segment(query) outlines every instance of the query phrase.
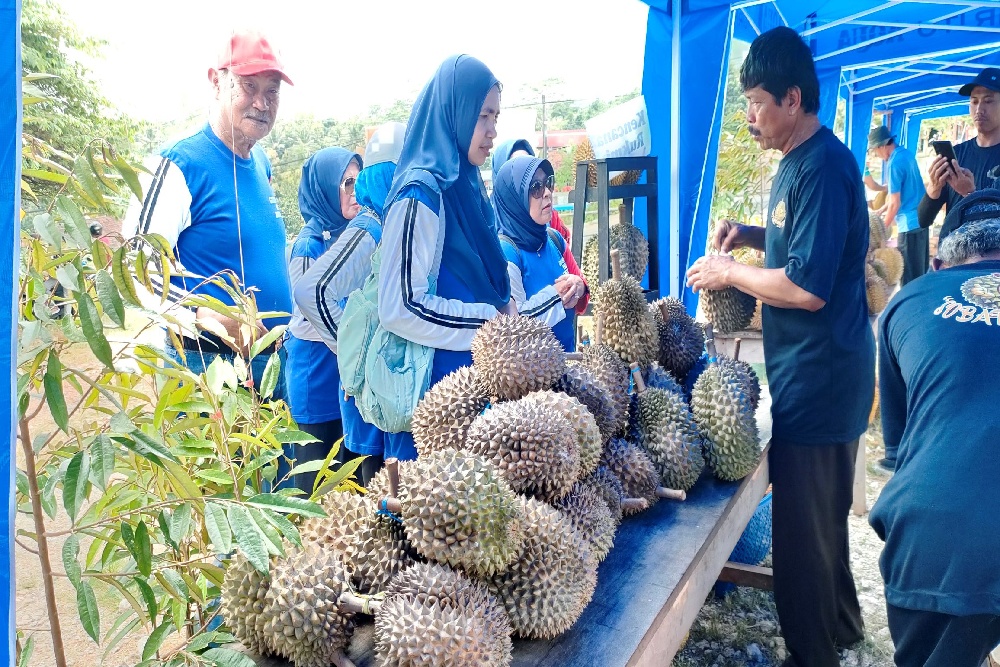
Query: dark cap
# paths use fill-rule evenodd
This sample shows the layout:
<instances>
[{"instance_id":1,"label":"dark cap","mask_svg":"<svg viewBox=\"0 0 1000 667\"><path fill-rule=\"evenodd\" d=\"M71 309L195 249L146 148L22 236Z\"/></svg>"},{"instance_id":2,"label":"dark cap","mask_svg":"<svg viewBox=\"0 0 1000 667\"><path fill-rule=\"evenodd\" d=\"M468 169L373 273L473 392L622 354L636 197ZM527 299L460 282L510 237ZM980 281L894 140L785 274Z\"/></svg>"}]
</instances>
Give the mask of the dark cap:
<instances>
[{"instance_id":1,"label":"dark cap","mask_svg":"<svg viewBox=\"0 0 1000 667\"><path fill-rule=\"evenodd\" d=\"M974 87L981 86L1000 93L1000 69L994 68L984 68L976 77L973 81L965 84L958 91L961 96L970 96Z\"/></svg>"},{"instance_id":2,"label":"dark cap","mask_svg":"<svg viewBox=\"0 0 1000 667\"><path fill-rule=\"evenodd\" d=\"M950 206L939 234L939 243L951 233L965 224L981 220L1000 218L1000 189L987 188L971 193L963 198L954 207Z\"/></svg>"},{"instance_id":3,"label":"dark cap","mask_svg":"<svg viewBox=\"0 0 1000 667\"><path fill-rule=\"evenodd\" d=\"M868 149L870 150L887 145L891 141L895 140L895 136L892 134L887 126L881 125L870 131L868 138Z\"/></svg>"}]
</instances>

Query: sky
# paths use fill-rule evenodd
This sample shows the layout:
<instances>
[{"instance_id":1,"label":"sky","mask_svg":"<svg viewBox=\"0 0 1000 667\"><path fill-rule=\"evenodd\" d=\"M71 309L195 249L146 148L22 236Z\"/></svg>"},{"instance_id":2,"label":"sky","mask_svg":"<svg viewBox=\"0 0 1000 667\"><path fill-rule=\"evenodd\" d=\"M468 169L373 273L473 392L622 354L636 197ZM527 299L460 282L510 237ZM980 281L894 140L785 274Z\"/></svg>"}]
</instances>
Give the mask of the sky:
<instances>
[{"instance_id":1,"label":"sky","mask_svg":"<svg viewBox=\"0 0 1000 667\"><path fill-rule=\"evenodd\" d=\"M132 116L155 122L182 120L206 110L210 92L206 72L234 27L262 30L281 53L287 73L296 85L283 87L279 119L309 112L319 118L344 118L364 112L373 104L388 105L398 99L413 99L441 61L453 53L469 53L485 61L505 87L503 106L528 101L525 88L542 87L548 100L608 98L640 87L648 6L638 0L343 0L314 1L300 0L178 0L136 3L132 0L58 0L84 34L106 40L103 60L85 60L111 103ZM540 84L554 78L563 83L547 87Z\"/></svg>"}]
</instances>

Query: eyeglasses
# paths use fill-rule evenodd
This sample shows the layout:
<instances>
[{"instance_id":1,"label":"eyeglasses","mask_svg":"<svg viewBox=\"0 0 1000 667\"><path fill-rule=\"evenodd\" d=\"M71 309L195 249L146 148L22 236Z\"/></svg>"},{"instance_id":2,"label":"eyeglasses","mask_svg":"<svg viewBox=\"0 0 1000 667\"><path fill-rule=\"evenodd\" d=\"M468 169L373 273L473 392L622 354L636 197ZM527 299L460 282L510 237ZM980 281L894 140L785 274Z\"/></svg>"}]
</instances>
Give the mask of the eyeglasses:
<instances>
[{"instance_id":1,"label":"eyeglasses","mask_svg":"<svg viewBox=\"0 0 1000 667\"><path fill-rule=\"evenodd\" d=\"M349 177L343 181L340 186L342 190L349 195L354 193L356 181L356 177Z\"/></svg>"},{"instance_id":2,"label":"eyeglasses","mask_svg":"<svg viewBox=\"0 0 1000 667\"><path fill-rule=\"evenodd\" d=\"M541 199L543 196L545 188L550 191L554 191L554 175L550 175L543 181L532 181L529 187L529 196L536 199Z\"/></svg>"}]
</instances>

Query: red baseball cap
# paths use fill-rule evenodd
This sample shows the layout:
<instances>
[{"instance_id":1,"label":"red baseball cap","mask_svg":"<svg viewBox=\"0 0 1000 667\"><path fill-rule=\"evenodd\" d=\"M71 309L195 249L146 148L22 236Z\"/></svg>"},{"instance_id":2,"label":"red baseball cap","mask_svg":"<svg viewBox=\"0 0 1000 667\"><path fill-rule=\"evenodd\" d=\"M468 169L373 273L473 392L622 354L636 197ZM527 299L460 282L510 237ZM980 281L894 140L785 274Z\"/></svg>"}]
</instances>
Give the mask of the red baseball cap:
<instances>
[{"instance_id":1,"label":"red baseball cap","mask_svg":"<svg viewBox=\"0 0 1000 667\"><path fill-rule=\"evenodd\" d=\"M284 81L290 85L295 85L286 74L277 53L263 35L254 31L240 31L233 33L220 54L218 60L217 69L227 69L239 75L252 75L268 71L273 71L279 73Z\"/></svg>"}]
</instances>

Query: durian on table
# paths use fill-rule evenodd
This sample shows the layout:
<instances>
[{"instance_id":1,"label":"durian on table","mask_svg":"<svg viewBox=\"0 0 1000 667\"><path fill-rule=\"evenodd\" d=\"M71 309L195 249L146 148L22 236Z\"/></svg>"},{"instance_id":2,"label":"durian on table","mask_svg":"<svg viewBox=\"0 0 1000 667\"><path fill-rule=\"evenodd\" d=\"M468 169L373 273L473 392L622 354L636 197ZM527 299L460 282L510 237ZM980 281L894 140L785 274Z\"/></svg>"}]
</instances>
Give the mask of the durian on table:
<instances>
[{"instance_id":1,"label":"durian on table","mask_svg":"<svg viewBox=\"0 0 1000 667\"><path fill-rule=\"evenodd\" d=\"M619 250L622 271L638 281L642 280L648 265L649 248L647 239L633 223L630 210L622 204L619 208L619 222L609 229L609 250ZM582 274L589 285L596 286L600 284L600 269L598 237L593 235L584 246L582 261ZM611 269L609 265L608 270L610 275Z\"/></svg>"},{"instance_id":2,"label":"durian on table","mask_svg":"<svg viewBox=\"0 0 1000 667\"><path fill-rule=\"evenodd\" d=\"M604 315L604 340L626 364L635 361L644 366L659 358L659 335L654 319L648 308L644 293L637 280L623 272L621 268L619 251L611 250L612 278L596 288L593 300L595 312Z\"/></svg>"}]
</instances>

